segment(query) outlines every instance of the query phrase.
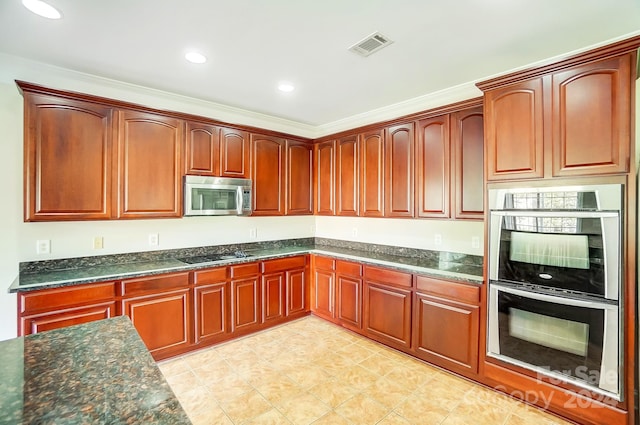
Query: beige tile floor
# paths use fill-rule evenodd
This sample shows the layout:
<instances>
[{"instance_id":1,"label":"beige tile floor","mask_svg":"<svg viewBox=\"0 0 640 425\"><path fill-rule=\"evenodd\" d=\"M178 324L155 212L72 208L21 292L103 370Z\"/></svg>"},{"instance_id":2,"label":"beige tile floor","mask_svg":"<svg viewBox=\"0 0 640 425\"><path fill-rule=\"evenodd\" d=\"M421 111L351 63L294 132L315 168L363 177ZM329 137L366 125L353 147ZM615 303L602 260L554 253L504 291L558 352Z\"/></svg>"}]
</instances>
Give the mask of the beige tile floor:
<instances>
[{"instance_id":1,"label":"beige tile floor","mask_svg":"<svg viewBox=\"0 0 640 425\"><path fill-rule=\"evenodd\" d=\"M411 357L359 336L315 317L302 319L237 340L159 363L160 368L194 424L285 424L306 425L377 424L381 425L420 424L460 425L464 424L537 425L567 424L560 419L428 365Z\"/></svg>"}]
</instances>

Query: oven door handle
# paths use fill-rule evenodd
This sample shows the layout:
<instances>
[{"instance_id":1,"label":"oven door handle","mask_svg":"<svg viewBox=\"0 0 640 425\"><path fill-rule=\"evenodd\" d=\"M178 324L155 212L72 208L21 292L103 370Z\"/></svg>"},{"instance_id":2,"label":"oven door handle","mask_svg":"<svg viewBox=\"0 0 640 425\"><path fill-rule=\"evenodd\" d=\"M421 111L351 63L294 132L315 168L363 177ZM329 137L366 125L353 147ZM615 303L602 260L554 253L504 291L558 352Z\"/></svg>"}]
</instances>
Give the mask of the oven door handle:
<instances>
[{"instance_id":1,"label":"oven door handle","mask_svg":"<svg viewBox=\"0 0 640 425\"><path fill-rule=\"evenodd\" d=\"M505 286L491 282L491 287L503 292L536 300L549 302L558 304L595 309L608 310L612 310L619 309L617 305L593 301L578 299L567 298L563 297L544 294Z\"/></svg>"}]
</instances>

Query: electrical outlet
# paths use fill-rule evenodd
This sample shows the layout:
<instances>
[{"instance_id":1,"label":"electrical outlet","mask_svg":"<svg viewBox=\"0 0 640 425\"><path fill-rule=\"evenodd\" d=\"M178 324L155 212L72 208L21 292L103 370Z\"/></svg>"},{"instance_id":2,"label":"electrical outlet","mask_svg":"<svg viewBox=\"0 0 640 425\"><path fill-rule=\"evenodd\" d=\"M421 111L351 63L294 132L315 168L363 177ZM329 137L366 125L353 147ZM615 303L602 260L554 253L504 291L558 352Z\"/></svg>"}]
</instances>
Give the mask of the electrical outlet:
<instances>
[{"instance_id":1,"label":"electrical outlet","mask_svg":"<svg viewBox=\"0 0 640 425\"><path fill-rule=\"evenodd\" d=\"M480 238L476 236L473 236L471 239L472 248L480 248Z\"/></svg>"},{"instance_id":2,"label":"electrical outlet","mask_svg":"<svg viewBox=\"0 0 640 425\"><path fill-rule=\"evenodd\" d=\"M258 238L257 237L257 228L250 228L249 231L249 238L254 239Z\"/></svg>"},{"instance_id":3,"label":"electrical outlet","mask_svg":"<svg viewBox=\"0 0 640 425\"><path fill-rule=\"evenodd\" d=\"M352 236L353 237L357 237L358 235L358 229L357 227L353 227L351 232Z\"/></svg>"},{"instance_id":4,"label":"electrical outlet","mask_svg":"<svg viewBox=\"0 0 640 425\"><path fill-rule=\"evenodd\" d=\"M157 233L153 233L148 235L148 242L149 246L158 246L159 244L159 234Z\"/></svg>"},{"instance_id":5,"label":"electrical outlet","mask_svg":"<svg viewBox=\"0 0 640 425\"><path fill-rule=\"evenodd\" d=\"M36 250L37 254L50 254L51 252L50 240L38 240L36 246Z\"/></svg>"},{"instance_id":6,"label":"electrical outlet","mask_svg":"<svg viewBox=\"0 0 640 425\"><path fill-rule=\"evenodd\" d=\"M434 243L437 247L438 246L442 245L442 235L440 234L435 234L434 239Z\"/></svg>"},{"instance_id":7,"label":"electrical outlet","mask_svg":"<svg viewBox=\"0 0 640 425\"><path fill-rule=\"evenodd\" d=\"M103 244L103 237L101 236L95 236L93 240L93 249L103 249L104 245Z\"/></svg>"}]
</instances>

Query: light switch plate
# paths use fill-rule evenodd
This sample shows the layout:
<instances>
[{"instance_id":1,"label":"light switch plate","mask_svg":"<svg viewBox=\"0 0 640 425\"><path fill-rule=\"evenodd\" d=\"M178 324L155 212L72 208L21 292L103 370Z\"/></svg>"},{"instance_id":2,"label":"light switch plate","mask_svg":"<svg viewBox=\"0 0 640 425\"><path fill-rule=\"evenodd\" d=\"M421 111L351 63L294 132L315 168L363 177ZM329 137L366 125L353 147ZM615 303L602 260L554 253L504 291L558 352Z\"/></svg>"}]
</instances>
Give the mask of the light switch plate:
<instances>
[{"instance_id":1,"label":"light switch plate","mask_svg":"<svg viewBox=\"0 0 640 425\"><path fill-rule=\"evenodd\" d=\"M50 240L38 240L36 246L36 250L37 254L50 254L51 252Z\"/></svg>"}]
</instances>

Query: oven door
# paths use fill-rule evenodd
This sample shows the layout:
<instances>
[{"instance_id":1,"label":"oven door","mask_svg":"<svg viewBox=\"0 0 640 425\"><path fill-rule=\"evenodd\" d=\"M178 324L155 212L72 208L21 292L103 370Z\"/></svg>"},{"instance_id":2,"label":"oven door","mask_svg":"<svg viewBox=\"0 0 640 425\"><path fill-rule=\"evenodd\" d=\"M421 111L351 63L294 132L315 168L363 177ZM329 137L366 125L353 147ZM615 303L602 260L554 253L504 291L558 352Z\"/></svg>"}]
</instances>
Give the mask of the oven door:
<instances>
[{"instance_id":1,"label":"oven door","mask_svg":"<svg viewBox=\"0 0 640 425\"><path fill-rule=\"evenodd\" d=\"M489 300L488 339L488 356L531 370L541 375L558 379L622 401L620 377L621 363L621 341L619 333L619 308L616 304L579 299L572 299L525 290L512 286L491 282Z\"/></svg>"}]
</instances>

